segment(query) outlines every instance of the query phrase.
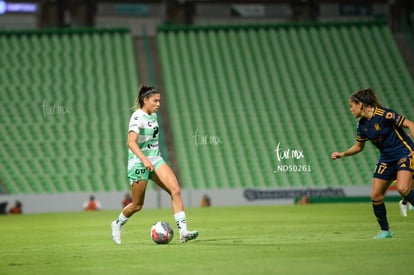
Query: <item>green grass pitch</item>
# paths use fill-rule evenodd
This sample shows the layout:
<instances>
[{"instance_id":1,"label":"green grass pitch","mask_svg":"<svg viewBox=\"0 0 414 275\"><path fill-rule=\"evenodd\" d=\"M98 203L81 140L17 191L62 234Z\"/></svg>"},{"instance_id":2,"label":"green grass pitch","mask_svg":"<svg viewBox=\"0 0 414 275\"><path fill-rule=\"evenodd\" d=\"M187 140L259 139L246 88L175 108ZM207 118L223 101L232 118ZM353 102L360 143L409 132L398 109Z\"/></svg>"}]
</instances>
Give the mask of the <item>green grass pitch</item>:
<instances>
[{"instance_id":1,"label":"green grass pitch","mask_svg":"<svg viewBox=\"0 0 414 275\"><path fill-rule=\"evenodd\" d=\"M18 216L0 216L0 274L269 274L405 274L410 273L410 267L414 245L414 211L409 212L409 217L400 217L398 203L387 203L389 220L394 234L393 239L374 240L373 236L377 233L378 228L369 203L320 204L285 206L228 207L190 208L186 210L189 228L199 230L200 234L198 239L184 244L179 243L177 234L169 245L158 245L152 242L149 231L152 224L160 219L169 222L177 232L170 209L145 209L134 216L124 228L122 245L118 246L111 242L110 222L118 215L119 211L37 214L29 214Z\"/></svg>"}]
</instances>

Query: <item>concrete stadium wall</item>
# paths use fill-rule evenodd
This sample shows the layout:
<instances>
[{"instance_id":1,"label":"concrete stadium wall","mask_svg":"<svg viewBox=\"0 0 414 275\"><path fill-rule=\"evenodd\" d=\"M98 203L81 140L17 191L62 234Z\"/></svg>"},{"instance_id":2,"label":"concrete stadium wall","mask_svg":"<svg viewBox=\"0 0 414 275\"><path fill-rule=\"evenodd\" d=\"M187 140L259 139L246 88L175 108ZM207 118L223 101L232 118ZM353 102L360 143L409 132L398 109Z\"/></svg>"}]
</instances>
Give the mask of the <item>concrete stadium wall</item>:
<instances>
[{"instance_id":1,"label":"concrete stadium wall","mask_svg":"<svg viewBox=\"0 0 414 275\"><path fill-rule=\"evenodd\" d=\"M21 201L23 205L23 209L24 213L38 213L59 212L82 211L84 202L88 199L90 195L94 195L96 200L100 201L103 210L118 210L122 209L122 201L127 192L113 192L109 193L99 192L94 193L77 193L55 194L42 194L38 195L34 194L24 195L0 195L0 202L8 202L7 210L14 205L15 200ZM204 191L184 190L182 194L184 202L186 208L195 207L199 207L202 198L204 194L208 194L212 202L212 206L226 206L256 204L269 204L269 201L265 201L249 203L243 196L243 190L232 190ZM165 191L147 190L144 208L167 208L171 207L169 195ZM277 201L271 202L279 204L281 203L288 204L294 203L292 199L287 200Z\"/></svg>"},{"instance_id":2,"label":"concrete stadium wall","mask_svg":"<svg viewBox=\"0 0 414 275\"><path fill-rule=\"evenodd\" d=\"M300 197L305 194L311 197L320 197L339 198L357 196L369 196L370 190L370 186L365 187L325 188L279 189L234 189L212 190L183 190L182 195L186 208L199 207L202 199L203 195L207 194L211 199L211 206L241 206L264 205L288 205L294 203L295 198ZM8 202L7 210L14 204L15 200L20 200L23 205L23 212L27 214L32 213L64 212L77 211L83 211L83 204L92 194L102 205L104 210L122 210L121 203L127 191L106 193L105 192L87 193L44 194L12 195L0 195L0 202ZM146 198L144 208L170 208L170 199L167 193L163 191L148 189L146 194Z\"/></svg>"}]
</instances>

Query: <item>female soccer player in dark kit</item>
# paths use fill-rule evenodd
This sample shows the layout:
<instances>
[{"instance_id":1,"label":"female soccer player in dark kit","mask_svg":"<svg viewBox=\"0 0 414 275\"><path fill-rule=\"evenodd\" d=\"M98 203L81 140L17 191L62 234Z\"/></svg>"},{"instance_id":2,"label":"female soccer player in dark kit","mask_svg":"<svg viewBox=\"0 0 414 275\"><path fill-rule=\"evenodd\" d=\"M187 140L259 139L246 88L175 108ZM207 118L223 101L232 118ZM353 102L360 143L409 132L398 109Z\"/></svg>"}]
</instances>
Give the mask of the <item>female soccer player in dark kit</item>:
<instances>
[{"instance_id":1,"label":"female soccer player in dark kit","mask_svg":"<svg viewBox=\"0 0 414 275\"><path fill-rule=\"evenodd\" d=\"M131 216L142 209L144 203L146 187L149 179L153 181L170 195L174 217L179 231L181 243L197 238L199 232L187 230L186 216L184 210L184 206L181 195L181 190L176 177L172 170L162 157L159 150L159 127L157 119L157 112L160 106L160 92L152 86L140 86L138 95L136 99L134 111L130 119L128 134L128 176L131 186L132 202L125 207L119 215L117 219L112 222L112 239L117 244L121 244L121 230Z\"/></svg>"},{"instance_id":2,"label":"female soccer player in dark kit","mask_svg":"<svg viewBox=\"0 0 414 275\"><path fill-rule=\"evenodd\" d=\"M398 191L404 199L412 204L414 203L414 193L411 189L412 178L414 169L414 143L403 128L408 128L411 137L414 137L414 123L391 109L381 106L374 92L370 87L353 93L349 99L349 105L352 113L355 118L359 118L357 129L355 144L343 152L333 152L330 157L334 160L353 155L363 151L366 141L370 140L372 144L376 146L380 153L379 159L376 165L372 182L371 197L374 215L377 219L380 229L379 233L374 237L377 239L390 238L392 235L387 218L387 214L384 199L387 189L391 183L395 180Z\"/></svg>"}]
</instances>

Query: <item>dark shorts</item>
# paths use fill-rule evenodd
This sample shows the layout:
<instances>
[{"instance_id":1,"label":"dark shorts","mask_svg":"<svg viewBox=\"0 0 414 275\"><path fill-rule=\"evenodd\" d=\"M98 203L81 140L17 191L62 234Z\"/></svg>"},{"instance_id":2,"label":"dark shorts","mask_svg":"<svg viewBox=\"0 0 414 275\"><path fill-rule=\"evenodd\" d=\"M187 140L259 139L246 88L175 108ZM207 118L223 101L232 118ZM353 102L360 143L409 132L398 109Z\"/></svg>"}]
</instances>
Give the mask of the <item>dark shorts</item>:
<instances>
[{"instance_id":1,"label":"dark shorts","mask_svg":"<svg viewBox=\"0 0 414 275\"><path fill-rule=\"evenodd\" d=\"M397 161L389 162L381 162L377 163L374 173L373 177L376 178L387 180L391 181L396 179L398 170L399 171L405 170L409 171L414 172L414 162L413 157L408 157L410 158L403 158Z\"/></svg>"}]
</instances>

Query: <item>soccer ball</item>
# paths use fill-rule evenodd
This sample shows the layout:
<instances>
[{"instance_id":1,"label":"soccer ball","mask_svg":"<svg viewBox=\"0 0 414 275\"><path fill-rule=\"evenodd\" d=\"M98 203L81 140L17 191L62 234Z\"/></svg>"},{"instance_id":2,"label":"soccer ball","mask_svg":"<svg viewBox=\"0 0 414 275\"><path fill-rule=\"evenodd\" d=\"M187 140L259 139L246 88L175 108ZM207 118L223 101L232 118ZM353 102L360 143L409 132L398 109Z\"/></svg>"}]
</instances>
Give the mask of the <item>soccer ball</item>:
<instances>
[{"instance_id":1,"label":"soccer ball","mask_svg":"<svg viewBox=\"0 0 414 275\"><path fill-rule=\"evenodd\" d=\"M154 242L158 244L167 244L173 239L174 233L173 229L172 228L169 223L161 221L159 221L152 226L151 231L151 237Z\"/></svg>"}]
</instances>

